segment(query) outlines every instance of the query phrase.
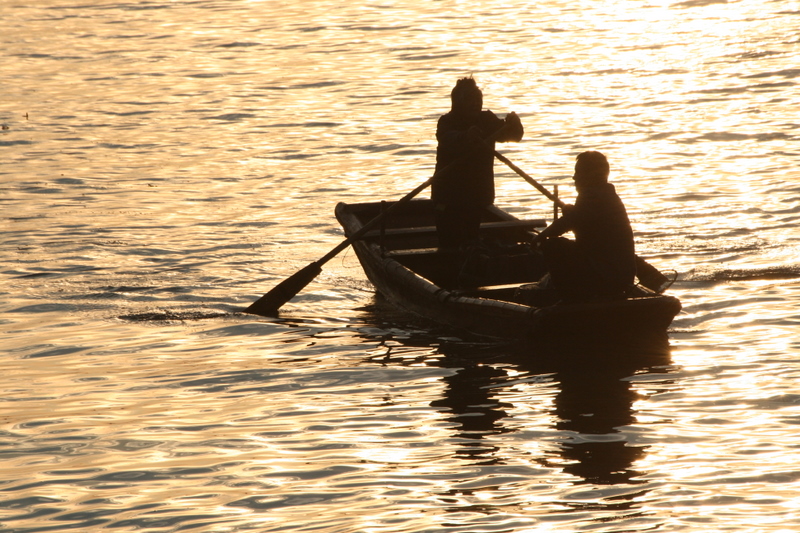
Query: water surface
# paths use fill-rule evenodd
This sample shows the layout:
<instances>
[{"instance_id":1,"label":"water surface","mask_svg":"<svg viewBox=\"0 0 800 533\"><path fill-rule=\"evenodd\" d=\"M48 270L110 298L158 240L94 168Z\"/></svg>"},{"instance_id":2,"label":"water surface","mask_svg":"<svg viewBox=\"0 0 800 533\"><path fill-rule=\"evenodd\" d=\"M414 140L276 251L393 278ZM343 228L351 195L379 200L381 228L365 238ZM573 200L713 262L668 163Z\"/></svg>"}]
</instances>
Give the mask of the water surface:
<instances>
[{"instance_id":1,"label":"water surface","mask_svg":"<svg viewBox=\"0 0 800 533\"><path fill-rule=\"evenodd\" d=\"M102 531L528 532L714 531L786 532L798 529L798 353L798 125L798 3L760 0L665 2L383 2L177 1L79 3L49 0L31 4L3 2L0 116L1 295L0 529L11 532ZM517 165L570 201L573 157L585 149L602 150L612 162L612 177L631 214L640 255L679 278L670 290L685 306L670 329L668 343L644 347L635 355L613 346L575 353L562 347L516 346L467 337L390 309L374 295L351 250L341 254L275 320L244 315L239 310L343 240L332 213L335 202L398 198L432 175L436 119L449 108L449 92L456 79L471 73L483 87L486 106L500 114L516 110L527 130L523 142L499 147ZM520 216L551 217L552 207L529 185L497 163L497 204Z\"/></svg>"}]
</instances>

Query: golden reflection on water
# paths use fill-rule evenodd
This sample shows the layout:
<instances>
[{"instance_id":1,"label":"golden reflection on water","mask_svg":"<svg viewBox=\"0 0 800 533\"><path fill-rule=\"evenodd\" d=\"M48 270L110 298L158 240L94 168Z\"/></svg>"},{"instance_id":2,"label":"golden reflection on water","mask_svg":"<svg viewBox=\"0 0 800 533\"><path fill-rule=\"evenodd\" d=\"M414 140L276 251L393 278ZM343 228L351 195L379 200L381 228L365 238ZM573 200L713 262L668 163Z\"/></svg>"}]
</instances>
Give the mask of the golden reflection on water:
<instances>
[{"instance_id":1,"label":"golden reflection on water","mask_svg":"<svg viewBox=\"0 0 800 533\"><path fill-rule=\"evenodd\" d=\"M797 304L800 299L790 267L797 264L795 160L796 90L794 14L776 3L636 2L457 5L411 2L397 4L233 2L73 6L54 1L4 7L4 98L0 99L3 199L7 215L2 231L4 387L1 527L164 530L281 529L331 531L476 531L676 530L781 531L796 525ZM474 345L454 349L426 327L361 311L373 295L352 253L342 253L276 322L231 313L343 239L331 213L335 202L398 198L432 175L436 118L447 110L454 79L473 72L494 112L520 111L527 132L523 142L500 147L515 163L568 200L575 198L570 179L575 154L589 147L607 152L637 233L639 253L681 274L671 290L685 305L672 330L670 363L608 376L560 373L525 360L469 361ZM551 216L552 207L516 175L498 165L498 203L523 216ZM784 279L766 277L770 267L784 268ZM756 271L751 277L724 277L740 269Z\"/></svg>"}]
</instances>

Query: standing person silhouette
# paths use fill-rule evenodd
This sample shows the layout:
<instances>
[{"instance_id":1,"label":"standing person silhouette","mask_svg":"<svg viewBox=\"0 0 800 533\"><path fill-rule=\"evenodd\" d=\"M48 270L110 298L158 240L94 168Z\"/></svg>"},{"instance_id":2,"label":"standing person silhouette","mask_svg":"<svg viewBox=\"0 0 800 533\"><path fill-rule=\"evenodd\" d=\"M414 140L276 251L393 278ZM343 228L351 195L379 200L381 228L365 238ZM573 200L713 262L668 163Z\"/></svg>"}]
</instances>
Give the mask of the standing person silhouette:
<instances>
[{"instance_id":1,"label":"standing person silhouette","mask_svg":"<svg viewBox=\"0 0 800 533\"><path fill-rule=\"evenodd\" d=\"M440 248L459 248L478 241L481 217L484 208L492 204L495 197L493 164L494 165L494 142L519 142L524 133L520 118L512 111L503 120L489 110L483 110L483 96L473 77L459 79L451 93L451 111L440 117L437 126L437 172L454 163L452 168L435 179L432 184L431 197L435 206L437 231Z\"/></svg>"}]
</instances>

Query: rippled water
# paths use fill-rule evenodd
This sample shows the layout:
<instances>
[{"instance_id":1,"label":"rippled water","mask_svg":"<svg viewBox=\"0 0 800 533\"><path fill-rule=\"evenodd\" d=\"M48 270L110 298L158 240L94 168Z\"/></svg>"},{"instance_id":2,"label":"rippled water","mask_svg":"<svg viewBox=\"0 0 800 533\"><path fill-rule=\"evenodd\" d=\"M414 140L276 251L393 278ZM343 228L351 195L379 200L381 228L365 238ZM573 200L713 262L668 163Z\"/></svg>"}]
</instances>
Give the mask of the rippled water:
<instances>
[{"instance_id":1,"label":"rippled water","mask_svg":"<svg viewBox=\"0 0 800 533\"><path fill-rule=\"evenodd\" d=\"M558 532L703 531L790 532L800 528L797 426L800 413L798 246L798 35L800 4L794 1L412 2L151 1L87 3L47 0L0 4L0 77L1 278L0 529L11 532L79 531ZM342 253L275 320L238 314L238 310L342 241L333 213L335 202L398 198L429 177L434 166L436 118L449 108L449 91L457 77L474 73L492 110L519 112L527 131L523 142L499 148L516 164L569 199L572 160L579 150L602 149L612 161L612 177L632 216L640 255L680 276L671 290L685 305L670 331L669 346L643 347L639 364L598 365L594 359L626 355L614 346L577 353L555 348L491 344L418 321L376 300L351 251ZM528 185L498 163L498 204L521 216L548 216L552 208Z\"/></svg>"}]
</instances>

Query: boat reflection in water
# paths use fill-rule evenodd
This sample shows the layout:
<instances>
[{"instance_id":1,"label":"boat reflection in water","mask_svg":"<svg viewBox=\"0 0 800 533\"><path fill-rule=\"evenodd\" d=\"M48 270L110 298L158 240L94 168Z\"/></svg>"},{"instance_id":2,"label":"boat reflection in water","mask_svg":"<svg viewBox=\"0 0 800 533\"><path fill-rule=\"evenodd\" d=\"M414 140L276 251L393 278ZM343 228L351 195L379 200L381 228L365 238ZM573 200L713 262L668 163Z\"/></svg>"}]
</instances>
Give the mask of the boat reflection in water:
<instances>
[{"instance_id":1,"label":"boat reflection in water","mask_svg":"<svg viewBox=\"0 0 800 533\"><path fill-rule=\"evenodd\" d=\"M386 364L423 364L454 369L454 373L444 378L445 386L442 398L432 402L432 406L444 411L449 421L455 424L456 457L475 465L505 464L502 435L523 431L532 420L520 420L520 416L538 418L532 425L547 429L545 453L531 460L542 466L559 469L576 478L571 482L605 485L644 483L633 465L645 456L647 447L629 441L621 428L637 423L634 403L641 398L629 377L654 374L647 384L667 380L671 362L670 345L666 334L634 346L593 344L589 342L572 342L561 345L493 344L445 341L422 334L406 337L392 336L392 342L407 347L435 347L423 360L394 357L391 348L384 357L371 359ZM520 383L534 384L539 388L535 398L521 396L517 390ZM368 312L373 313L380 309L397 318L397 313L379 305ZM519 435L508 439L519 442ZM514 405L517 397L523 405ZM380 310L373 318L380 320Z\"/></svg>"},{"instance_id":2,"label":"boat reflection in water","mask_svg":"<svg viewBox=\"0 0 800 533\"><path fill-rule=\"evenodd\" d=\"M646 446L629 443L619 428L636 423L635 411L633 405L640 397L627 378L631 376L655 371L663 373L663 366L670 364L669 345L665 344L644 348L640 346L635 352L620 353L615 346L597 346L584 354L606 362L613 361L616 354L622 358L618 363L565 365L555 374L559 384L559 391L555 398L556 429L570 432L574 435L561 443L561 452L565 472L582 479L586 482L600 484L643 483L635 479L643 473L633 470L631 466L645 455ZM638 363L634 362L637 356L642 356Z\"/></svg>"}]
</instances>

